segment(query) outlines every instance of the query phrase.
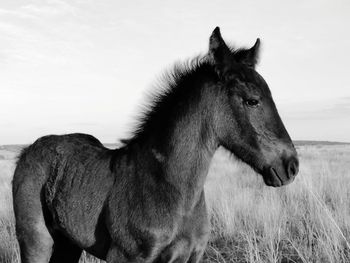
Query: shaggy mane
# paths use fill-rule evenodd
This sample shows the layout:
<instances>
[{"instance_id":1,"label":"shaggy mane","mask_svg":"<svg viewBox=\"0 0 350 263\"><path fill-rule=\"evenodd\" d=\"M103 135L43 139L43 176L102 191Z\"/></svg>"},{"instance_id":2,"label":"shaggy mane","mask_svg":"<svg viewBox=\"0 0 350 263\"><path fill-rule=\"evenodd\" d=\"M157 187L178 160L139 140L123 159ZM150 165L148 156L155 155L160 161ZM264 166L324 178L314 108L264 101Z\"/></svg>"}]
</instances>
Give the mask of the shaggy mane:
<instances>
[{"instance_id":1,"label":"shaggy mane","mask_svg":"<svg viewBox=\"0 0 350 263\"><path fill-rule=\"evenodd\" d=\"M198 55L198 56L184 61L175 63L174 66L164 72L157 81L152 90L146 94L146 102L141 107L141 113L138 117L131 136L127 139L120 140L123 144L127 144L141 137L146 132L155 125L158 125L154 122L161 119L173 105L186 96L190 92L187 84L191 82L197 74L202 74L215 73L213 65L208 55Z\"/></svg>"},{"instance_id":2,"label":"shaggy mane","mask_svg":"<svg viewBox=\"0 0 350 263\"><path fill-rule=\"evenodd\" d=\"M191 82L195 81L195 77L199 75L204 78L217 78L212 59L208 54L204 55L199 55L191 59L175 63L174 66L164 72L156 83L153 90L148 93L146 102L141 107L141 113L137 119L130 137L119 141L125 145L142 137L146 133L152 132L151 130L158 127L158 125L165 121L168 110L174 106L174 104L184 100L192 90ZM228 45L232 56L239 58L247 49L235 49L232 45Z\"/></svg>"}]
</instances>

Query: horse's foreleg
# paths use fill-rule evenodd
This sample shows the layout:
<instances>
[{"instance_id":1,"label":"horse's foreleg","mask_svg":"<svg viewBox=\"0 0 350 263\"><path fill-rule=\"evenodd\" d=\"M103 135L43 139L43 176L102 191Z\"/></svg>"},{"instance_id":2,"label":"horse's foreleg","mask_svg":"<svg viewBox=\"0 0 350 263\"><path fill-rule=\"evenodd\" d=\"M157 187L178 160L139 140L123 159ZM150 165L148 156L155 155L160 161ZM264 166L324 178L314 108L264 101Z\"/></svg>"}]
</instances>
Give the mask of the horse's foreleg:
<instances>
[{"instance_id":1,"label":"horse's foreleg","mask_svg":"<svg viewBox=\"0 0 350 263\"><path fill-rule=\"evenodd\" d=\"M106 258L106 262L109 263L142 263L145 261L130 258L126 257L125 253L121 253L123 252L117 247L112 245L109 250Z\"/></svg>"},{"instance_id":2,"label":"horse's foreleg","mask_svg":"<svg viewBox=\"0 0 350 263\"><path fill-rule=\"evenodd\" d=\"M154 262L161 263L157 260L155 261L154 258L150 257L134 256L128 256L120 250L120 248L112 245L109 250L106 258L106 262L109 263L150 263Z\"/></svg>"},{"instance_id":3,"label":"horse's foreleg","mask_svg":"<svg viewBox=\"0 0 350 263\"><path fill-rule=\"evenodd\" d=\"M196 263L200 262L201 258L202 259L205 249L205 248L202 249L193 251L188 261L186 262L191 263Z\"/></svg>"}]
</instances>

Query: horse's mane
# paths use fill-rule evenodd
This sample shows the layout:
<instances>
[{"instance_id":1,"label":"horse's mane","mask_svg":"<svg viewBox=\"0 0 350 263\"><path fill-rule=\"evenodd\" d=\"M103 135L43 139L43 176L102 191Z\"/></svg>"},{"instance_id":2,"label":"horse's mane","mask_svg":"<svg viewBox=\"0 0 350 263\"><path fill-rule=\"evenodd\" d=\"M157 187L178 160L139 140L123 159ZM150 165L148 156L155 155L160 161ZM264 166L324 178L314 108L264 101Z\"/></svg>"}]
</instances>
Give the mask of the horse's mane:
<instances>
[{"instance_id":1,"label":"horse's mane","mask_svg":"<svg viewBox=\"0 0 350 263\"><path fill-rule=\"evenodd\" d=\"M204 79L213 78L217 78L217 74L215 72L213 62L210 56L207 54L205 55L199 55L181 62L174 63L174 66L164 72L154 86L151 92L148 93L146 103L142 104L141 113L136 119L136 123L130 137L129 138L120 140L124 145L141 138L143 135L151 133L153 128L162 123L166 125L164 122L170 109L174 107L174 104L185 100L190 94L193 89L191 84L199 74ZM229 48L233 56L239 58L247 49L235 49L231 44Z\"/></svg>"},{"instance_id":2,"label":"horse's mane","mask_svg":"<svg viewBox=\"0 0 350 263\"><path fill-rule=\"evenodd\" d=\"M214 74L214 68L208 55L199 55L195 57L181 62L174 63L174 66L164 72L154 85L152 91L147 94L147 102L142 105L141 113L137 119L136 124L131 136L127 139L122 139L121 141L124 145L141 138L146 133L153 132L149 129L153 129L155 125L165 119L167 114L174 104L184 100L191 92L191 87L189 85L199 73L204 76L203 77Z\"/></svg>"}]
</instances>

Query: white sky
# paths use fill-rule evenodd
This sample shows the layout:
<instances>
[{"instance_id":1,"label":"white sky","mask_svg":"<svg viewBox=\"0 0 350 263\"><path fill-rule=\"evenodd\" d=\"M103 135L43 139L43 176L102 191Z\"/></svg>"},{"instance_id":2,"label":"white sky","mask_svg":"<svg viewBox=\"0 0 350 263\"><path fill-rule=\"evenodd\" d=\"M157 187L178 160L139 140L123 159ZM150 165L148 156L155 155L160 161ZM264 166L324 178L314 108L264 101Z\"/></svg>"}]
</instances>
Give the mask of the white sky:
<instances>
[{"instance_id":1,"label":"white sky","mask_svg":"<svg viewBox=\"0 0 350 263\"><path fill-rule=\"evenodd\" d=\"M41 135L80 132L92 134L104 142L114 142L128 134L143 103L146 91L152 89L152 83L174 62L207 51L208 39L215 26L220 26L224 38L239 46L252 46L258 36L262 39L263 47L258 70L269 84L283 120L292 138L299 139L350 141L350 72L349 68L350 52L350 1L329 0L263 1L244 0L240 1L167 1L163 0L147 1L29 0L1 0L0 7L0 144L31 143Z\"/></svg>"}]
</instances>

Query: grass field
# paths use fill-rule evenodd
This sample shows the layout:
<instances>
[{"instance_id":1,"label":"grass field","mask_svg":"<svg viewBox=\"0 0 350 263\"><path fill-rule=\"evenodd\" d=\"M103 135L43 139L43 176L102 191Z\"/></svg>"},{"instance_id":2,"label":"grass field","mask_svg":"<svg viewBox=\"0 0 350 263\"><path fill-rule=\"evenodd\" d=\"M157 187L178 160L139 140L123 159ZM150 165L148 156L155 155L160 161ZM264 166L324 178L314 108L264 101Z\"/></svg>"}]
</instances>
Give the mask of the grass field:
<instances>
[{"instance_id":1,"label":"grass field","mask_svg":"<svg viewBox=\"0 0 350 263\"><path fill-rule=\"evenodd\" d=\"M323 145L315 143L308 145L303 144L297 146L300 158L300 173L294 182L289 186L280 188L272 188L264 185L261 177L256 175L250 168L236 160L225 151L221 149L215 155L205 188L207 196L208 209L210 210L212 226L212 235L204 258L204 262L249 262L253 263L262 262L310 262L325 263L329 262L340 263L350 262L350 145ZM0 148L0 262L19 262L18 246L14 234L14 224L11 200L11 179L14 167L14 157L20 147L13 146ZM80 262L101 262L91 257L84 255Z\"/></svg>"}]
</instances>

